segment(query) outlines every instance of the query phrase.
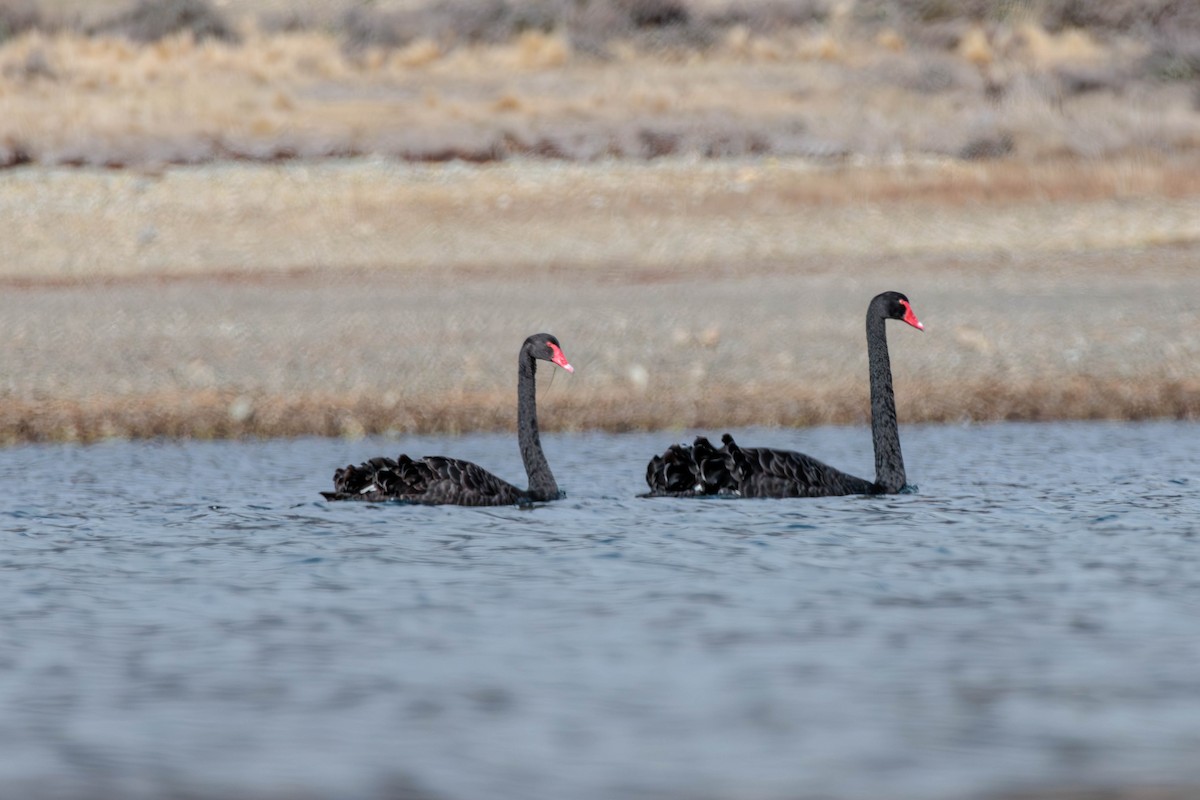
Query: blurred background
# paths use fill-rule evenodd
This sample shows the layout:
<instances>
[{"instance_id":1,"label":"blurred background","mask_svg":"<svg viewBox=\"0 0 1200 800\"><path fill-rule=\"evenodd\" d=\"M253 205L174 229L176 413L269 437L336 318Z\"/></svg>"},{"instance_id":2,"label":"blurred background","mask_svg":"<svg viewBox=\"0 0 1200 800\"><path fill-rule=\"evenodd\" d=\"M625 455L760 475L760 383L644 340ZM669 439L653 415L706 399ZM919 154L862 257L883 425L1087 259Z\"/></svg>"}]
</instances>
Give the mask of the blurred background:
<instances>
[{"instance_id":1,"label":"blurred background","mask_svg":"<svg viewBox=\"0 0 1200 800\"><path fill-rule=\"evenodd\" d=\"M523 0L355 2L6 0L0 7L0 253L3 407L0 435L9 440L88 440L113 435L351 434L511 428L509 355L529 332L552 328L581 370L558 394L552 430L866 421L861 308L884 288L908 292L929 333L897 343L900 414L907 420L1193 417L1200 406L1192 364L1200 353L1195 257L1200 228L1200 10L1194 2L835 0Z\"/></svg>"}]
</instances>

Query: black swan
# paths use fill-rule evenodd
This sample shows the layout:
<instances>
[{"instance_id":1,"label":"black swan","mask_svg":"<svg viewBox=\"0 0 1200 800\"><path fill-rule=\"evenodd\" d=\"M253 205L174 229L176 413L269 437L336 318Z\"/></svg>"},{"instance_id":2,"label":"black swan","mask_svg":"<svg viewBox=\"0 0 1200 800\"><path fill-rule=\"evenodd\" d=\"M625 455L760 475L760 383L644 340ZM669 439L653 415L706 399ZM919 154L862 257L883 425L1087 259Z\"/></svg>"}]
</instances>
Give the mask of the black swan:
<instances>
[{"instance_id":1,"label":"black swan","mask_svg":"<svg viewBox=\"0 0 1200 800\"><path fill-rule=\"evenodd\" d=\"M553 334L542 333L529 336L520 348L518 368L518 440L530 487L526 490L519 489L471 462L440 456L430 456L414 459L402 454L395 460L384 457L375 458L356 466L337 469L334 475L334 491L321 493L328 500L397 501L413 504L483 506L522 504L559 499L562 495L552 474L540 443L537 419L535 377L537 359L548 361L570 372L574 371Z\"/></svg>"},{"instance_id":2,"label":"black swan","mask_svg":"<svg viewBox=\"0 0 1200 800\"><path fill-rule=\"evenodd\" d=\"M814 497L859 494L896 494L907 486L900 444L885 326L885 319L897 319L924 331L905 294L885 291L873 298L868 307L866 323L870 376L871 414L877 478L873 482L844 473L802 453L766 448L740 448L729 434L722 436L722 448L715 448L705 437L698 437L692 445L673 445L663 455L653 457L647 467L646 479L651 491L644 497L667 496L684 497L722 495L748 497Z\"/></svg>"}]
</instances>

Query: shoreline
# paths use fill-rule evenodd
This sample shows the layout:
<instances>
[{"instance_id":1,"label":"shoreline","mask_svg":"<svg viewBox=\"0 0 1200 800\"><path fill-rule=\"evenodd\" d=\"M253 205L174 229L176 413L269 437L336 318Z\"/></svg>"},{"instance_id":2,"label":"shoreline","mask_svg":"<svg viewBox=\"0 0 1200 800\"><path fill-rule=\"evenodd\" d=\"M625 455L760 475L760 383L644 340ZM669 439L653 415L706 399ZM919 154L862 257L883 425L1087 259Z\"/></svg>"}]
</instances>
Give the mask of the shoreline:
<instances>
[{"instance_id":1,"label":"shoreline","mask_svg":"<svg viewBox=\"0 0 1200 800\"><path fill-rule=\"evenodd\" d=\"M515 431L515 400L509 396L480 395L439 403L430 396L411 406L388 402L388 398L327 396L276 397L217 392L182 397L162 396L101 397L25 405L8 403L0 413L0 446L49 443L90 444L112 439L261 439L315 436L353 439L376 436L439 435ZM728 429L748 427L803 428L830 425L869 425L866 385L855 392L809 393L792 386L767 386L760 397L729 390L650 409L622 397L592 397L582 401L551 396L540 399L539 422L543 432L624 432L701 430L716 436ZM953 401L896 400L901 426L928 424L982 424L1022 422L1200 420L1200 382L1169 381L1148 385L1099 379L1052 387L980 385L964 388ZM781 401L776 395L791 391L795 393Z\"/></svg>"}]
</instances>

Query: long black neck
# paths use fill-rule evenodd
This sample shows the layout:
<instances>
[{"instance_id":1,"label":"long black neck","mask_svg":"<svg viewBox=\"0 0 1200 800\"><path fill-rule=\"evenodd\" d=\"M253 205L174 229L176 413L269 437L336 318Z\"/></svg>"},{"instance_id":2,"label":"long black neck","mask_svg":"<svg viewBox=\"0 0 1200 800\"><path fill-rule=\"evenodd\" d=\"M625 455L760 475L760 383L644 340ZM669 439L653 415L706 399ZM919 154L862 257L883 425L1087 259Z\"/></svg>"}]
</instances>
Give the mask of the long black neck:
<instances>
[{"instance_id":1,"label":"long black neck","mask_svg":"<svg viewBox=\"0 0 1200 800\"><path fill-rule=\"evenodd\" d=\"M520 449L528 478L528 492L535 499L556 499L559 495L559 491L541 446L538 428L536 402L536 361L527 348L523 348L519 356L518 381L518 437Z\"/></svg>"},{"instance_id":2,"label":"long black neck","mask_svg":"<svg viewBox=\"0 0 1200 800\"><path fill-rule=\"evenodd\" d=\"M891 371L886 335L884 313L872 303L868 310L866 325L869 361L872 429L876 469L876 483L883 492L898 493L906 484L906 476L899 438Z\"/></svg>"}]
</instances>

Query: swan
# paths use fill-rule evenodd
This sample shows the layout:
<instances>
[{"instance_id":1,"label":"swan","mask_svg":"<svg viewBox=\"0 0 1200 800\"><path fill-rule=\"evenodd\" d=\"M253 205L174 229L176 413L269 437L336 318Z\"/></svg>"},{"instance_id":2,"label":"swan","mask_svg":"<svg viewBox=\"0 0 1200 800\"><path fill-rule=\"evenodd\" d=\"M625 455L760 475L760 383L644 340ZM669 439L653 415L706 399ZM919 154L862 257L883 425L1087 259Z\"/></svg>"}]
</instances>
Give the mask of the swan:
<instances>
[{"instance_id":1,"label":"swan","mask_svg":"<svg viewBox=\"0 0 1200 800\"><path fill-rule=\"evenodd\" d=\"M896 494L908 485L901 451L885 325L885 320L896 319L924 331L906 295L890 290L874 297L867 308L866 325L870 384L872 429L876 469L874 482L848 474L800 452L768 448L741 448L727 432L718 449L705 437L698 437L692 445L677 444L649 461L646 477L650 490L645 497L664 496L685 497L719 495L750 497L815 497L860 494Z\"/></svg>"},{"instance_id":2,"label":"swan","mask_svg":"<svg viewBox=\"0 0 1200 800\"><path fill-rule=\"evenodd\" d=\"M497 506L557 500L563 496L550 469L540 442L537 419L535 377L537 360L547 361L571 373L575 371L565 356L556 337L546 332L527 337L520 350L518 360L518 440L528 480L528 489L520 489L472 462L443 456L427 456L415 459L403 454L396 459L381 457L371 459L357 466L350 465L337 469L334 475L334 491L321 493L328 500L397 501L406 503L432 505Z\"/></svg>"}]
</instances>

